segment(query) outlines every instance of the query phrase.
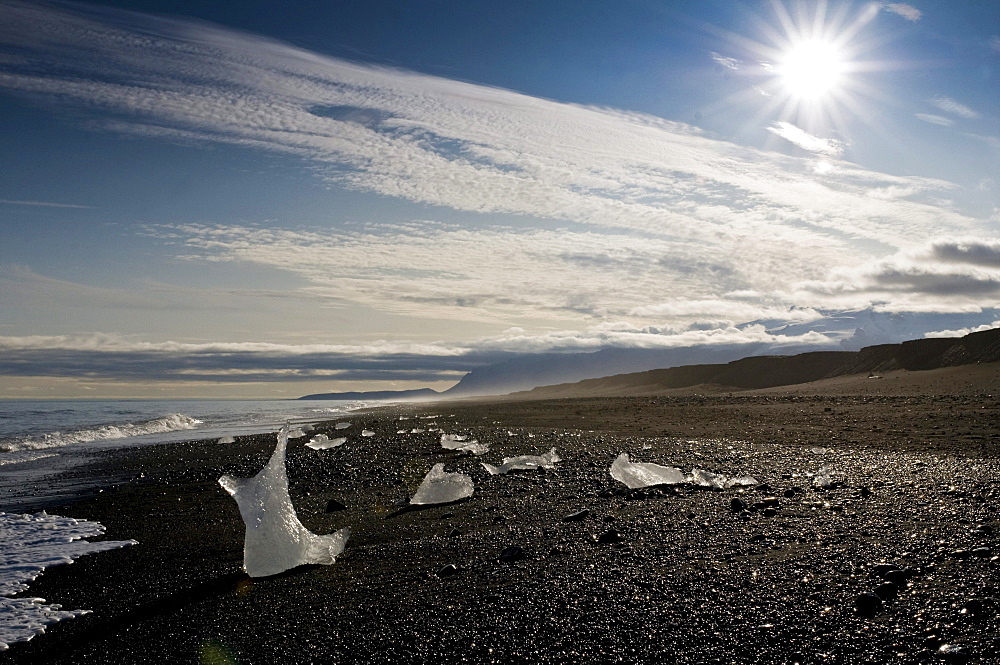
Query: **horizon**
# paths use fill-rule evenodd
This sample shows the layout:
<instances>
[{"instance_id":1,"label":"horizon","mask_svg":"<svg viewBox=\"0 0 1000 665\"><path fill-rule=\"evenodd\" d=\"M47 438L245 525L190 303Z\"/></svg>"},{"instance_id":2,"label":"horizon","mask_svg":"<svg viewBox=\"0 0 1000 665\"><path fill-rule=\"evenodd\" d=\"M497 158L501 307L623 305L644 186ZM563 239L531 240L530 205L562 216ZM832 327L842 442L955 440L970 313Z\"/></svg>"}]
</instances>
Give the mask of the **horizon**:
<instances>
[{"instance_id":1,"label":"horizon","mask_svg":"<svg viewBox=\"0 0 1000 665\"><path fill-rule=\"evenodd\" d=\"M427 7L391 0L281 6L260 0L211 3L121 0L99 4L0 1L0 159L10 166L0 177L0 399L292 399L303 394L449 388L470 370L526 354L760 344L772 348L850 344L854 327L884 335L955 336L1000 325L1000 72L1000 6L988 3L712 2L661 8L638 2L558 1L530 8L450 1Z\"/></svg>"}]
</instances>

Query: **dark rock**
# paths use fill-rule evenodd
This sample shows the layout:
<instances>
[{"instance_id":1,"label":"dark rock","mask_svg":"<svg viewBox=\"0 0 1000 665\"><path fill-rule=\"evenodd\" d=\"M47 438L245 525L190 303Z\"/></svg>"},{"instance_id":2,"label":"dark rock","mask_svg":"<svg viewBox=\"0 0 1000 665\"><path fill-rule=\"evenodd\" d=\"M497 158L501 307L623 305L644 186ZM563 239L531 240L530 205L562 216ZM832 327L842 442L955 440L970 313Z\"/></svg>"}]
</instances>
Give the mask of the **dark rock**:
<instances>
[{"instance_id":1,"label":"dark rock","mask_svg":"<svg viewBox=\"0 0 1000 665\"><path fill-rule=\"evenodd\" d=\"M899 566L895 564L885 563L880 563L873 566L872 573L876 576L884 578L886 574L892 571L900 570Z\"/></svg>"},{"instance_id":2,"label":"dark rock","mask_svg":"<svg viewBox=\"0 0 1000 665\"><path fill-rule=\"evenodd\" d=\"M777 513L776 509L769 507L764 509L761 513L763 517L769 518L770 517L774 517Z\"/></svg>"},{"instance_id":3,"label":"dark rock","mask_svg":"<svg viewBox=\"0 0 1000 665\"><path fill-rule=\"evenodd\" d=\"M859 493L861 498L870 498L873 494L872 490L867 487L862 487Z\"/></svg>"},{"instance_id":4,"label":"dark rock","mask_svg":"<svg viewBox=\"0 0 1000 665\"><path fill-rule=\"evenodd\" d=\"M742 499L738 497L733 497L730 503L730 510L735 513L745 512L748 508L748 504Z\"/></svg>"},{"instance_id":5,"label":"dark rock","mask_svg":"<svg viewBox=\"0 0 1000 665\"><path fill-rule=\"evenodd\" d=\"M973 531L973 533L977 535L990 536L993 534L994 530L991 525L977 525Z\"/></svg>"},{"instance_id":6,"label":"dark rock","mask_svg":"<svg viewBox=\"0 0 1000 665\"><path fill-rule=\"evenodd\" d=\"M791 488L785 490L783 494L785 498L794 498L796 494L795 490Z\"/></svg>"},{"instance_id":7,"label":"dark rock","mask_svg":"<svg viewBox=\"0 0 1000 665\"><path fill-rule=\"evenodd\" d=\"M325 513L330 513L345 510L347 509L347 506L341 502L331 498L328 502L325 508Z\"/></svg>"},{"instance_id":8,"label":"dark rock","mask_svg":"<svg viewBox=\"0 0 1000 665\"><path fill-rule=\"evenodd\" d=\"M884 601L892 600L898 596L899 586L891 582L885 582L877 587L874 591L875 594Z\"/></svg>"},{"instance_id":9,"label":"dark rock","mask_svg":"<svg viewBox=\"0 0 1000 665\"><path fill-rule=\"evenodd\" d=\"M603 544L615 544L625 542L625 536L616 530L609 530L604 532L597 537L597 542Z\"/></svg>"},{"instance_id":10,"label":"dark rock","mask_svg":"<svg viewBox=\"0 0 1000 665\"><path fill-rule=\"evenodd\" d=\"M887 581L901 587L905 586L910 578L915 577L915 571L912 569L893 569L886 572L880 576Z\"/></svg>"},{"instance_id":11,"label":"dark rock","mask_svg":"<svg viewBox=\"0 0 1000 665\"><path fill-rule=\"evenodd\" d=\"M779 508L779 501L777 497L773 496L769 496L761 499L760 503L766 507Z\"/></svg>"},{"instance_id":12,"label":"dark rock","mask_svg":"<svg viewBox=\"0 0 1000 665\"><path fill-rule=\"evenodd\" d=\"M452 537L457 537L463 535L462 531L456 528L454 528L449 532L449 536Z\"/></svg>"},{"instance_id":13,"label":"dark rock","mask_svg":"<svg viewBox=\"0 0 1000 665\"><path fill-rule=\"evenodd\" d=\"M454 513L450 512L445 512L447 513L443 513L440 517L440 519L449 519L453 517L454 517Z\"/></svg>"},{"instance_id":14,"label":"dark rock","mask_svg":"<svg viewBox=\"0 0 1000 665\"><path fill-rule=\"evenodd\" d=\"M501 553L498 560L502 563L511 563L528 558L526 554L520 546L515 545L506 548Z\"/></svg>"},{"instance_id":15,"label":"dark rock","mask_svg":"<svg viewBox=\"0 0 1000 665\"><path fill-rule=\"evenodd\" d=\"M982 546L984 547L978 547L972 550L971 553L972 556L986 558L992 556L992 551L990 547Z\"/></svg>"},{"instance_id":16,"label":"dark rock","mask_svg":"<svg viewBox=\"0 0 1000 665\"><path fill-rule=\"evenodd\" d=\"M587 518L590 514L589 509L582 509L564 517L563 520L565 522L577 522L582 521Z\"/></svg>"},{"instance_id":17,"label":"dark rock","mask_svg":"<svg viewBox=\"0 0 1000 665\"><path fill-rule=\"evenodd\" d=\"M875 594L870 592L861 594L855 598L855 607L858 614L865 617L873 617L882 609L882 599Z\"/></svg>"},{"instance_id":18,"label":"dark rock","mask_svg":"<svg viewBox=\"0 0 1000 665\"><path fill-rule=\"evenodd\" d=\"M449 577L456 574L461 571L458 566L452 563L446 565L437 571L437 576L441 578Z\"/></svg>"}]
</instances>

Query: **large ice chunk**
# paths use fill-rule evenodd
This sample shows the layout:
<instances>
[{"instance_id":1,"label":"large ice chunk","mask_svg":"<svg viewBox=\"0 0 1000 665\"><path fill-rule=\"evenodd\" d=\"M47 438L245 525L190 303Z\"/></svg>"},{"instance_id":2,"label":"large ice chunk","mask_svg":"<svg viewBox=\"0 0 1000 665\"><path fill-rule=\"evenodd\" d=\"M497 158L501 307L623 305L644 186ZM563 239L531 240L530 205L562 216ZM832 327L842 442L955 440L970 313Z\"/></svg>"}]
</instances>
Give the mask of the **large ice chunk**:
<instances>
[{"instance_id":1,"label":"large ice chunk","mask_svg":"<svg viewBox=\"0 0 1000 665\"><path fill-rule=\"evenodd\" d=\"M476 440L468 441L467 435L458 435L442 433L441 438L441 444L443 448L474 455L482 455L489 451L489 445L480 443Z\"/></svg>"},{"instance_id":2,"label":"large ice chunk","mask_svg":"<svg viewBox=\"0 0 1000 665\"><path fill-rule=\"evenodd\" d=\"M504 458L502 463L499 467L486 463L482 463L483 467L492 475L501 475L513 470L530 470L540 468L544 468L549 469L554 468L555 463L561 461L554 447L549 452L542 455L523 455L511 458Z\"/></svg>"},{"instance_id":3,"label":"large ice chunk","mask_svg":"<svg viewBox=\"0 0 1000 665\"><path fill-rule=\"evenodd\" d=\"M678 468L659 465L654 463L632 462L628 453L622 452L613 463L610 470L611 476L631 489L663 484L677 484L687 482L687 478Z\"/></svg>"},{"instance_id":4,"label":"large ice chunk","mask_svg":"<svg viewBox=\"0 0 1000 665\"><path fill-rule=\"evenodd\" d=\"M219 480L220 485L235 498L246 527L244 554L244 569L252 578L274 575L297 566L307 564L332 564L345 547L350 531L348 527L328 535L315 535L303 526L297 516L289 495L285 459L289 428L287 424L278 432L277 445L268 463L254 478L238 478L224 474Z\"/></svg>"},{"instance_id":5,"label":"large ice chunk","mask_svg":"<svg viewBox=\"0 0 1000 665\"><path fill-rule=\"evenodd\" d=\"M426 475L410 501L410 505L425 505L454 502L472 496L475 488L471 477L463 473L444 471L444 463L439 463L434 465Z\"/></svg>"}]
</instances>

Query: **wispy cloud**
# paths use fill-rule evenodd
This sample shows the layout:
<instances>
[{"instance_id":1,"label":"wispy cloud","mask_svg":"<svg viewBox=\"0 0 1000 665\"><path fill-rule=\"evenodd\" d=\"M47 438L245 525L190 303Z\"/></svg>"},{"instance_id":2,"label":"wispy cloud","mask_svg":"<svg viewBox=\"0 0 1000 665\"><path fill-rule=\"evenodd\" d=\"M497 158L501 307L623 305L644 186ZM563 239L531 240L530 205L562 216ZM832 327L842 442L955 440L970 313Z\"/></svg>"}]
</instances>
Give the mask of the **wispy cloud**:
<instances>
[{"instance_id":1,"label":"wispy cloud","mask_svg":"<svg viewBox=\"0 0 1000 665\"><path fill-rule=\"evenodd\" d=\"M909 21L914 22L919 21L922 17L922 12L917 8L905 3L887 3L882 5L885 10L896 14L904 18Z\"/></svg>"},{"instance_id":2,"label":"wispy cloud","mask_svg":"<svg viewBox=\"0 0 1000 665\"><path fill-rule=\"evenodd\" d=\"M83 209L90 209L92 206L39 201L17 200L0 199L0 204L26 206L60 208Z\"/></svg>"},{"instance_id":3,"label":"wispy cloud","mask_svg":"<svg viewBox=\"0 0 1000 665\"><path fill-rule=\"evenodd\" d=\"M966 119L977 119L981 117L981 114L966 105L959 102L951 98L943 96L939 96L929 100L932 104L941 110Z\"/></svg>"},{"instance_id":4,"label":"wispy cloud","mask_svg":"<svg viewBox=\"0 0 1000 665\"><path fill-rule=\"evenodd\" d=\"M807 151L832 156L839 156L843 151L843 143L834 139L824 139L811 135L800 128L788 122L780 121L767 128L770 132L786 140Z\"/></svg>"},{"instance_id":5,"label":"wispy cloud","mask_svg":"<svg viewBox=\"0 0 1000 665\"><path fill-rule=\"evenodd\" d=\"M925 122L941 126L953 126L954 122L950 119L939 115L934 114L916 113L915 117Z\"/></svg>"},{"instance_id":6,"label":"wispy cloud","mask_svg":"<svg viewBox=\"0 0 1000 665\"><path fill-rule=\"evenodd\" d=\"M733 70L738 70L740 67L740 62L735 58L727 57L715 52L711 52L710 54L713 61L725 68Z\"/></svg>"}]
</instances>

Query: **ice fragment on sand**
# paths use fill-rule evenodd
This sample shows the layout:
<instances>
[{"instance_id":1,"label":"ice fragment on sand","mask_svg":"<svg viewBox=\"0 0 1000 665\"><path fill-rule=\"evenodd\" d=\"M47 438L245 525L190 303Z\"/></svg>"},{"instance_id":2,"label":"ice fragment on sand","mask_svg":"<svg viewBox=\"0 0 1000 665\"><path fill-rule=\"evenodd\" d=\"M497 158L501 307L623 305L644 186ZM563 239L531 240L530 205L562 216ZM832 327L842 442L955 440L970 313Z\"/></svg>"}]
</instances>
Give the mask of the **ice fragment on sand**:
<instances>
[{"instance_id":1,"label":"ice fragment on sand","mask_svg":"<svg viewBox=\"0 0 1000 665\"><path fill-rule=\"evenodd\" d=\"M473 494L474 486L472 479L466 474L455 472L445 472L443 462L434 465L426 475L410 501L410 505L427 505L452 502L469 497Z\"/></svg>"},{"instance_id":2,"label":"ice fragment on sand","mask_svg":"<svg viewBox=\"0 0 1000 665\"><path fill-rule=\"evenodd\" d=\"M375 432L371 430L364 429L361 434L364 437L370 437L375 436Z\"/></svg>"},{"instance_id":3,"label":"ice fragment on sand","mask_svg":"<svg viewBox=\"0 0 1000 665\"><path fill-rule=\"evenodd\" d=\"M813 480L813 484L818 487L825 488L830 486L834 483L831 477L832 469L830 465L822 465L815 475Z\"/></svg>"},{"instance_id":4,"label":"ice fragment on sand","mask_svg":"<svg viewBox=\"0 0 1000 665\"><path fill-rule=\"evenodd\" d=\"M317 434L310 441L305 444L305 446L315 450L322 450L337 447L343 444L347 441L347 437L343 437L332 439L323 434Z\"/></svg>"},{"instance_id":5,"label":"ice fragment on sand","mask_svg":"<svg viewBox=\"0 0 1000 665\"><path fill-rule=\"evenodd\" d=\"M734 486L749 486L758 484L757 480L752 477L731 478L722 474L718 474L702 469L694 468L691 475L691 479L693 483L698 485L723 489L727 489Z\"/></svg>"},{"instance_id":6,"label":"ice fragment on sand","mask_svg":"<svg viewBox=\"0 0 1000 665\"><path fill-rule=\"evenodd\" d=\"M339 422L335 424L335 429L339 430L344 429L345 429L351 426L351 422Z\"/></svg>"},{"instance_id":7,"label":"ice fragment on sand","mask_svg":"<svg viewBox=\"0 0 1000 665\"><path fill-rule=\"evenodd\" d=\"M296 438L300 438L306 435L306 433L303 428L299 427L295 427L288 429L287 438L290 439Z\"/></svg>"},{"instance_id":8,"label":"ice fragment on sand","mask_svg":"<svg viewBox=\"0 0 1000 665\"><path fill-rule=\"evenodd\" d=\"M304 527L298 519L288 493L288 480L285 467L285 455L289 429L287 425L278 432L277 445L268 463L254 478L240 478L224 475L219 479L220 485L235 498L246 527L244 554L244 568L251 577L274 575L297 566L307 564L332 564L344 548L351 529L345 528L329 535L316 535Z\"/></svg>"},{"instance_id":9,"label":"ice fragment on sand","mask_svg":"<svg viewBox=\"0 0 1000 665\"><path fill-rule=\"evenodd\" d=\"M524 455L511 458L504 458L502 463L499 467L491 465L487 463L482 463L483 467L492 475L500 475L505 474L512 470L530 470L540 468L544 468L549 469L554 468L555 463L561 461L554 447L549 452L542 455Z\"/></svg>"},{"instance_id":10,"label":"ice fragment on sand","mask_svg":"<svg viewBox=\"0 0 1000 665\"><path fill-rule=\"evenodd\" d=\"M453 450L474 455L482 455L489 451L489 445L479 443L478 440L467 441L467 435L457 435L442 433L441 438L441 445L446 449Z\"/></svg>"},{"instance_id":11,"label":"ice fragment on sand","mask_svg":"<svg viewBox=\"0 0 1000 665\"><path fill-rule=\"evenodd\" d=\"M218 444L228 444L235 443L234 437L230 435L224 435L218 439Z\"/></svg>"},{"instance_id":12,"label":"ice fragment on sand","mask_svg":"<svg viewBox=\"0 0 1000 665\"><path fill-rule=\"evenodd\" d=\"M610 471L611 476L631 489L662 484L673 484L683 483L688 480L678 468L659 465L654 463L631 462L629 453L621 453L612 464Z\"/></svg>"}]
</instances>

